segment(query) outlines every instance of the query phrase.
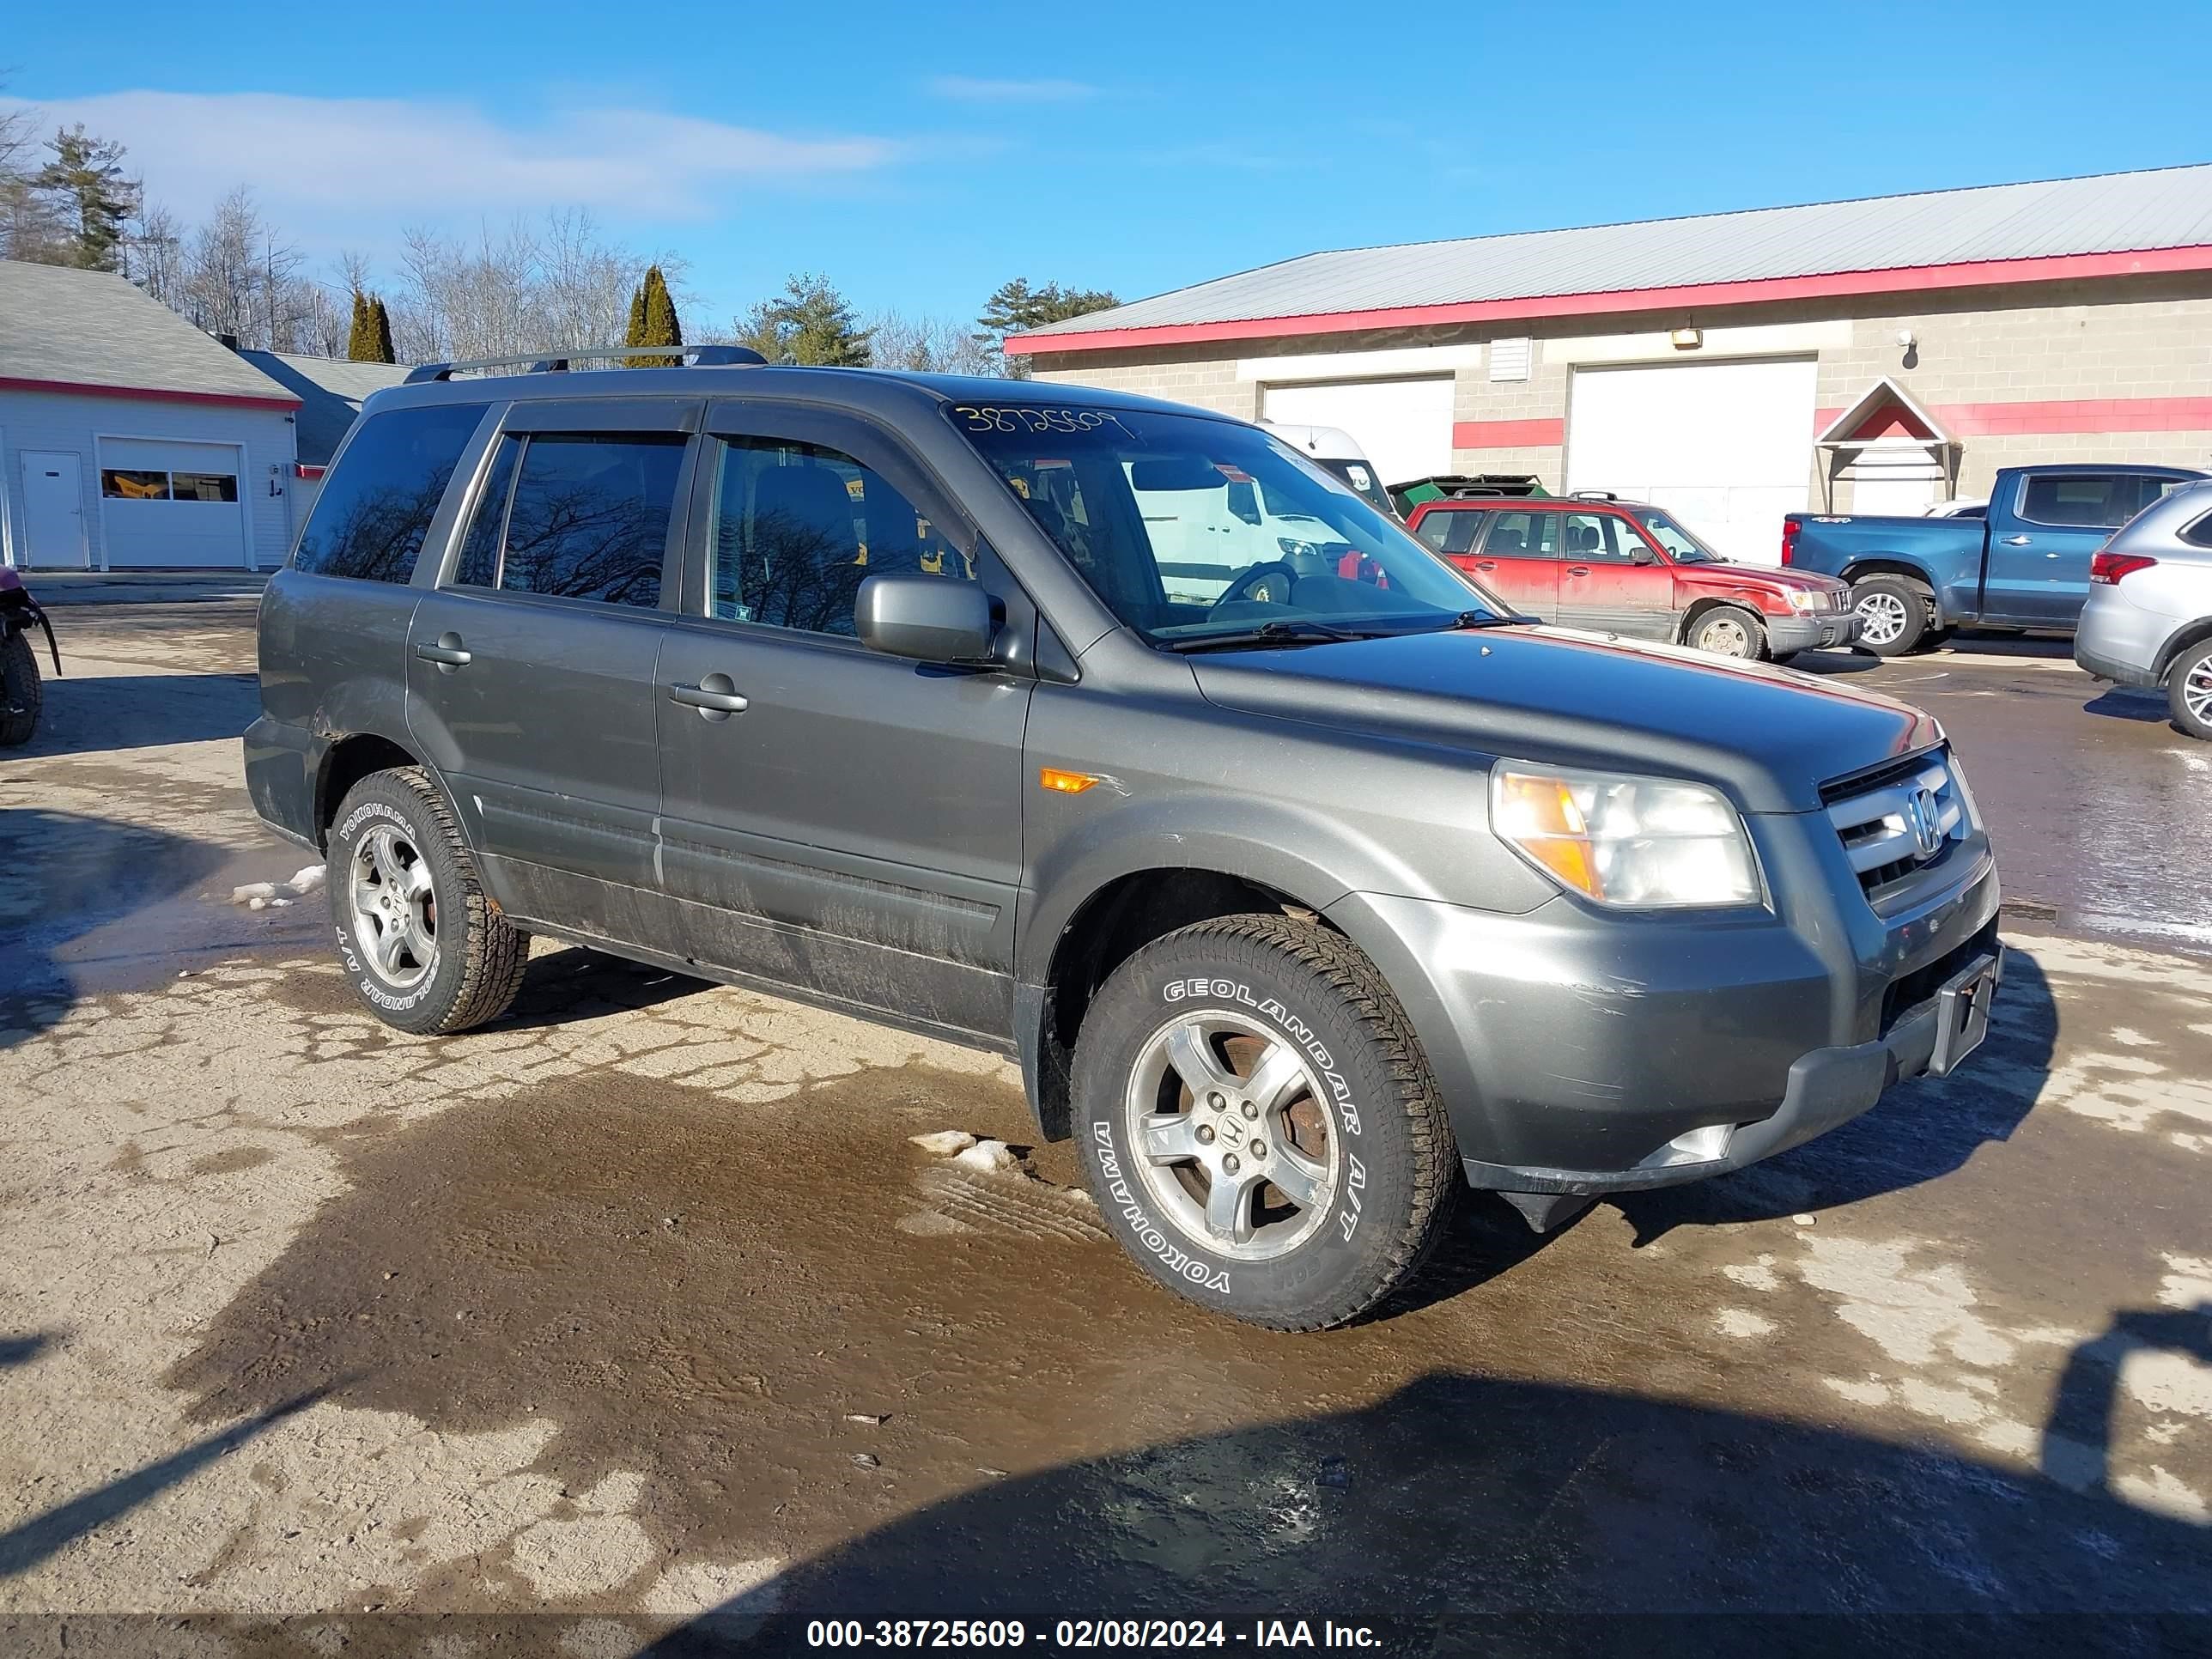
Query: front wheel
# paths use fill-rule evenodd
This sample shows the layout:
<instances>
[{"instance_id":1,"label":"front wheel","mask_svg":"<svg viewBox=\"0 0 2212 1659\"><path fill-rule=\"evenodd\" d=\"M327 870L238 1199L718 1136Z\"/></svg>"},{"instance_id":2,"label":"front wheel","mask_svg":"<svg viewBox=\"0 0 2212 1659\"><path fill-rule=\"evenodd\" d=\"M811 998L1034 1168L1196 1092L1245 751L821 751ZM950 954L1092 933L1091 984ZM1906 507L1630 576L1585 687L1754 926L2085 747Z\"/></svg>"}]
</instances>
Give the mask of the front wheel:
<instances>
[{"instance_id":1,"label":"front wheel","mask_svg":"<svg viewBox=\"0 0 2212 1659\"><path fill-rule=\"evenodd\" d=\"M355 785L342 804L329 836L326 885L340 957L358 994L377 1017L398 1029L422 1035L457 1032L498 1018L517 994L527 959L529 940L492 903L482 889L471 855L443 799L422 768L407 767L374 774Z\"/></svg>"},{"instance_id":2,"label":"front wheel","mask_svg":"<svg viewBox=\"0 0 2212 1659\"><path fill-rule=\"evenodd\" d=\"M42 685L36 657L26 632L11 629L0 640L0 747L16 747L27 743L34 732L42 704Z\"/></svg>"},{"instance_id":3,"label":"front wheel","mask_svg":"<svg viewBox=\"0 0 2212 1659\"><path fill-rule=\"evenodd\" d=\"M1752 611L1733 605L1719 605L1704 614L1692 627L1689 642L1694 648L1720 656L1752 660L1764 659L1769 653L1768 635L1763 623Z\"/></svg>"},{"instance_id":4,"label":"front wheel","mask_svg":"<svg viewBox=\"0 0 2212 1659\"><path fill-rule=\"evenodd\" d=\"M2201 740L2212 741L2212 641L2206 641L2184 651L2170 669L2166 681L2172 724L2185 733Z\"/></svg>"},{"instance_id":5,"label":"front wheel","mask_svg":"<svg viewBox=\"0 0 2212 1659\"><path fill-rule=\"evenodd\" d=\"M1346 939L1314 922L1251 914L1199 923L1148 944L1117 969L1089 1009L1076 1048L1073 1083L1079 1153L1106 1221L1139 1266L1161 1284L1204 1307L1267 1328L1309 1331L1343 1323L1370 1310L1410 1273L1437 1235L1457 1160L1442 1103L1403 1011L1374 966Z\"/></svg>"}]
</instances>

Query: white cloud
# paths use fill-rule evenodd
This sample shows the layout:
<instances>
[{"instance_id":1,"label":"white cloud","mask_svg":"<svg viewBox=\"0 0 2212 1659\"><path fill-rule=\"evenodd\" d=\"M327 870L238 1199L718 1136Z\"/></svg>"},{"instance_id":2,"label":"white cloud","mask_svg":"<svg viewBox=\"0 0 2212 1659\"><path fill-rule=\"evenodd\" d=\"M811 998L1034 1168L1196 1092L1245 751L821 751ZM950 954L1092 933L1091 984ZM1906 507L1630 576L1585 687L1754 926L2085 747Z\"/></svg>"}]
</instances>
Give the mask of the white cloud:
<instances>
[{"instance_id":1,"label":"white cloud","mask_svg":"<svg viewBox=\"0 0 2212 1659\"><path fill-rule=\"evenodd\" d=\"M1100 88L1088 83L1066 79L994 79L948 75L934 76L927 83L928 90L938 96L958 101L1008 103L1079 101L1098 95Z\"/></svg>"},{"instance_id":2,"label":"white cloud","mask_svg":"<svg viewBox=\"0 0 2212 1659\"><path fill-rule=\"evenodd\" d=\"M128 146L129 165L143 172L149 195L193 221L228 189L247 184L270 217L302 240L323 240L320 231L370 231L392 223L495 217L556 205L580 205L626 219L697 217L714 212L728 187L868 171L893 162L899 152L890 142L870 137L797 137L692 117L620 107L567 108L529 122L501 122L467 105L392 99L325 99L257 93L210 94L126 91L37 104L44 125L79 122Z\"/></svg>"}]
</instances>

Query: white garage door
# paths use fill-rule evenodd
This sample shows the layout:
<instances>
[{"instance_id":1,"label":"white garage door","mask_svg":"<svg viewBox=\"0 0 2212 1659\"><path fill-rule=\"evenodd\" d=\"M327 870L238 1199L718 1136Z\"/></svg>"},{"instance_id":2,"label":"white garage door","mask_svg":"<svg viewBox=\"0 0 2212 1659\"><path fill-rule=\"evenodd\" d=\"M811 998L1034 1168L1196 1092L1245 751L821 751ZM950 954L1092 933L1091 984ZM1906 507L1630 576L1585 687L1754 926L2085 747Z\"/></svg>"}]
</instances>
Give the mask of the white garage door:
<instances>
[{"instance_id":1,"label":"white garage door","mask_svg":"<svg viewBox=\"0 0 2212 1659\"><path fill-rule=\"evenodd\" d=\"M1388 484L1450 471L1454 382L1448 377L1272 386L1262 388L1262 417L1282 423L1340 428L1355 440Z\"/></svg>"},{"instance_id":2,"label":"white garage door","mask_svg":"<svg viewBox=\"0 0 2212 1659\"><path fill-rule=\"evenodd\" d=\"M1604 489L1666 507L1721 553L1747 562L1778 562L1782 519L1808 506L1816 365L1811 359L1577 369L1571 385L1566 459L1568 489Z\"/></svg>"},{"instance_id":3,"label":"white garage door","mask_svg":"<svg viewBox=\"0 0 2212 1659\"><path fill-rule=\"evenodd\" d=\"M249 563L240 448L234 445L147 440L100 439L99 444L100 512L108 565L115 568L162 567L240 567Z\"/></svg>"}]
</instances>

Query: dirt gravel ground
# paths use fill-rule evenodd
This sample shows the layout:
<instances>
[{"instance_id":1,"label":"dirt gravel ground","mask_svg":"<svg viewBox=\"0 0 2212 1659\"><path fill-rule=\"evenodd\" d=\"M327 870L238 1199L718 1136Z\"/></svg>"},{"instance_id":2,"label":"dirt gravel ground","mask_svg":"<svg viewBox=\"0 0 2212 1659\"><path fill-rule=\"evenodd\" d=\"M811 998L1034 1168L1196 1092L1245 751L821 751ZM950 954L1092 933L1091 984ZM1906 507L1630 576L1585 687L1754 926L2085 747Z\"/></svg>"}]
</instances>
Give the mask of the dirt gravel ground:
<instances>
[{"instance_id":1,"label":"dirt gravel ground","mask_svg":"<svg viewBox=\"0 0 2212 1659\"><path fill-rule=\"evenodd\" d=\"M2067 923L2081 894L2019 933L1990 1043L1963 1075L1909 1085L1843 1131L1728 1181L1607 1204L1541 1241L1491 1202L1467 1204L1431 1270L1382 1318L1324 1337L1279 1337L1220 1322L1151 1288L1106 1241L1064 1147L1032 1147L1016 1076L1000 1061L766 999L541 945L514 1014L482 1034L417 1041L368 1018L325 957L319 898L254 914L226 902L235 883L288 876L301 857L252 826L234 737L252 711L250 611L217 604L70 608L47 732L0 773L0 1652L197 1654L797 1651L818 1619L1023 1618L1042 1646L1058 1618L1224 1618L1225 1646L1259 1646L1261 1617L1369 1626L1383 1651L1708 1651L1747 1629L1759 1650L1824 1651L1849 1613L1895 1650L2203 1651L2212 1626L2212 963ZM2155 730L2072 738L2094 686L1958 653L1875 671L1949 675L1945 714L1966 753L2016 742L2027 696L2082 776L2045 797L1984 787L2001 848L2049 846L2070 799L2128 801ZM907 1138L947 1127L1015 1143L1020 1167L992 1174L932 1158ZM1589 1620L1616 1613L1759 1614L1759 1625ZM1971 695L2033 674L2045 691Z\"/></svg>"}]
</instances>

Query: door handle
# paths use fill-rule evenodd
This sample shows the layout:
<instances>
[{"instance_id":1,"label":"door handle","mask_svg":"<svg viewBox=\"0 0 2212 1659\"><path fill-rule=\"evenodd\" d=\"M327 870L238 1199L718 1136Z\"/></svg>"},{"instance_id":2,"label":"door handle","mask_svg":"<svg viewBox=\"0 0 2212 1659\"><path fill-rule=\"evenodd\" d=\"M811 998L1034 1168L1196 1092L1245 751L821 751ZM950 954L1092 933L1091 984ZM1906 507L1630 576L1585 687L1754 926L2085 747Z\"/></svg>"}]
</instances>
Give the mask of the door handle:
<instances>
[{"instance_id":1,"label":"door handle","mask_svg":"<svg viewBox=\"0 0 2212 1659\"><path fill-rule=\"evenodd\" d=\"M1565 574L1570 576L1587 576L1590 572L1589 566L1577 565L1566 568Z\"/></svg>"},{"instance_id":2,"label":"door handle","mask_svg":"<svg viewBox=\"0 0 2212 1659\"><path fill-rule=\"evenodd\" d=\"M672 702L697 709L704 719L717 720L747 711L750 700L735 691L732 683L726 675L717 673L705 676L698 685L674 684L668 692Z\"/></svg>"},{"instance_id":3,"label":"door handle","mask_svg":"<svg viewBox=\"0 0 2212 1659\"><path fill-rule=\"evenodd\" d=\"M2020 534L2002 538L2004 545L2023 546L2031 544L2033 538L2026 534Z\"/></svg>"},{"instance_id":4,"label":"door handle","mask_svg":"<svg viewBox=\"0 0 2212 1659\"><path fill-rule=\"evenodd\" d=\"M1486 572L1494 572L1498 566L1494 560L1476 561L1475 568Z\"/></svg>"},{"instance_id":5,"label":"door handle","mask_svg":"<svg viewBox=\"0 0 2212 1659\"><path fill-rule=\"evenodd\" d=\"M435 643L418 644L415 648L416 654L422 659L436 664L446 672L467 665L472 660L472 654L463 647L461 636L450 631L441 635Z\"/></svg>"}]
</instances>

